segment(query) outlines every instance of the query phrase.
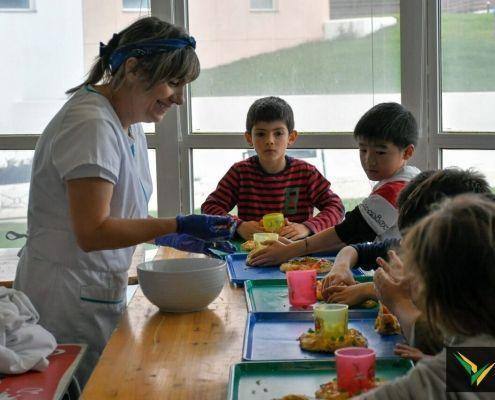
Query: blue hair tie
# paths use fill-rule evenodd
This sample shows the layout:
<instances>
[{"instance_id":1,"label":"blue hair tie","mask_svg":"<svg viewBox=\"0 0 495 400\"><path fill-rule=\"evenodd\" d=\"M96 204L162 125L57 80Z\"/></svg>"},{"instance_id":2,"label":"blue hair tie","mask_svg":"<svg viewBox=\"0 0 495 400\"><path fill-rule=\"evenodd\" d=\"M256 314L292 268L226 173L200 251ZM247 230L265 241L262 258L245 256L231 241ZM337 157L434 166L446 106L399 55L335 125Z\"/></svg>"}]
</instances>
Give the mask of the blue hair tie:
<instances>
[{"instance_id":1,"label":"blue hair tie","mask_svg":"<svg viewBox=\"0 0 495 400\"><path fill-rule=\"evenodd\" d=\"M125 60L131 57L139 57L152 55L171 51L188 47L196 48L196 42L193 36L189 36L184 38L166 39L155 39L139 43L123 46L115 50L111 55L109 61L110 69L112 73L116 71ZM108 50L108 46L100 42L100 56L104 56Z\"/></svg>"}]
</instances>

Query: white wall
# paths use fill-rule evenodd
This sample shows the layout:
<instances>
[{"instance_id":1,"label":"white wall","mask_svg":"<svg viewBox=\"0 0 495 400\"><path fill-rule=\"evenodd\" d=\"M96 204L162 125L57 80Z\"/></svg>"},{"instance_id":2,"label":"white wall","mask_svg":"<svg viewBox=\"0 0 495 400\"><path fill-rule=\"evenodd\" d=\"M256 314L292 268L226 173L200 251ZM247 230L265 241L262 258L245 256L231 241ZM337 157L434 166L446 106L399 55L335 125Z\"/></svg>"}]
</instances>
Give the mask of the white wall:
<instances>
[{"instance_id":1,"label":"white wall","mask_svg":"<svg viewBox=\"0 0 495 400\"><path fill-rule=\"evenodd\" d=\"M81 82L83 78L83 48L82 9L80 1L36 0L34 4L35 10L26 12L0 12L0 46L2 53L0 60L0 85L2 92L0 96L0 133L39 133L66 99L65 90Z\"/></svg>"}]
</instances>

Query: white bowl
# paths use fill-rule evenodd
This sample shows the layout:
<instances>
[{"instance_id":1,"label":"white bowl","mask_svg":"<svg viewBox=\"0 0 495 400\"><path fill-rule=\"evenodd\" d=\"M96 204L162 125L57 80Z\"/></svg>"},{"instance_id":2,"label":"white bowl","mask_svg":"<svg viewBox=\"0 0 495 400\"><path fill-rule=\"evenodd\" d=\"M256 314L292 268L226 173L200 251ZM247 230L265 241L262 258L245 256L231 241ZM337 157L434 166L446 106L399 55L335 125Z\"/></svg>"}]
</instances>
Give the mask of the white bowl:
<instances>
[{"instance_id":1,"label":"white bowl","mask_svg":"<svg viewBox=\"0 0 495 400\"><path fill-rule=\"evenodd\" d=\"M142 263L137 266L138 279L144 294L150 302L157 306L162 312L187 312L198 311L206 307L221 293L225 280L225 271L226 265L225 261L211 258L186 258L182 259L167 259Z\"/></svg>"}]
</instances>

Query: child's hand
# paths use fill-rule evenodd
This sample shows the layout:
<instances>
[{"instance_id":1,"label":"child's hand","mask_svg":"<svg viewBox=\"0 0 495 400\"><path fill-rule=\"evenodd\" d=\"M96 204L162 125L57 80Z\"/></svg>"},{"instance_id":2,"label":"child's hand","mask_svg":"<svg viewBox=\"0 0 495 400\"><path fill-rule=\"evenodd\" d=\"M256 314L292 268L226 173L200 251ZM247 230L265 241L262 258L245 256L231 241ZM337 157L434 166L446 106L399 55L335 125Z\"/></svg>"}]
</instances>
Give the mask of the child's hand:
<instances>
[{"instance_id":1,"label":"child's hand","mask_svg":"<svg viewBox=\"0 0 495 400\"><path fill-rule=\"evenodd\" d=\"M409 346L409 345L402 343L397 343L394 350L394 354L406 359L409 359L415 362L419 361L424 358L427 357L431 357L426 355L417 348Z\"/></svg>"},{"instance_id":2,"label":"child's hand","mask_svg":"<svg viewBox=\"0 0 495 400\"><path fill-rule=\"evenodd\" d=\"M261 244L268 246L257 251L251 258L250 265L254 266L273 265L278 265L292 257L287 254L288 253L287 249L289 245L285 244L280 241L266 241Z\"/></svg>"},{"instance_id":3,"label":"child's hand","mask_svg":"<svg viewBox=\"0 0 495 400\"><path fill-rule=\"evenodd\" d=\"M239 224L237 228L237 233L245 240L252 240L254 232L255 233L259 233L264 232L264 230L257 221L246 221Z\"/></svg>"},{"instance_id":4,"label":"child's hand","mask_svg":"<svg viewBox=\"0 0 495 400\"><path fill-rule=\"evenodd\" d=\"M282 228L279 234L281 236L291 240L296 240L301 239L307 237L311 233L310 229L303 224L290 222L287 222L287 225Z\"/></svg>"},{"instance_id":5,"label":"child's hand","mask_svg":"<svg viewBox=\"0 0 495 400\"><path fill-rule=\"evenodd\" d=\"M325 276L322 282L322 292L326 289L331 286L336 286L344 284L345 285L354 285L356 282L354 278L353 274L349 267L345 264L334 264L331 271Z\"/></svg>"},{"instance_id":6,"label":"child's hand","mask_svg":"<svg viewBox=\"0 0 495 400\"><path fill-rule=\"evenodd\" d=\"M412 301L408 282L394 279L391 275L382 268L378 268L375 272L373 280L380 300L393 312L403 301L410 302Z\"/></svg>"},{"instance_id":7,"label":"child's hand","mask_svg":"<svg viewBox=\"0 0 495 400\"><path fill-rule=\"evenodd\" d=\"M331 303L337 303L346 304L350 306L356 305L362 303L370 298L369 291L369 287L368 283L361 283L348 286L332 286L323 291L322 295L325 301Z\"/></svg>"}]
</instances>

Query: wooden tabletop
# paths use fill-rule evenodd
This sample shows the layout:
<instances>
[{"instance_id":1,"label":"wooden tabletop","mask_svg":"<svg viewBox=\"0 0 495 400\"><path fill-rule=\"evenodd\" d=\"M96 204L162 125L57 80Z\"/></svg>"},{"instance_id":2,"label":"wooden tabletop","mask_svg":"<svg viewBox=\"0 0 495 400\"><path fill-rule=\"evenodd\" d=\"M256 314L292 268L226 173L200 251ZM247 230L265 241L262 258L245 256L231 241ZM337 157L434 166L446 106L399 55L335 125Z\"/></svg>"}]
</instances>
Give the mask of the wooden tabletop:
<instances>
[{"instance_id":1,"label":"wooden tabletop","mask_svg":"<svg viewBox=\"0 0 495 400\"><path fill-rule=\"evenodd\" d=\"M225 399L230 365L239 362L241 358L243 337L247 312L243 290L231 287L226 278L226 283L219 297L205 310L199 312L180 314L160 313L157 307L151 304L138 289L107 345L93 373L84 390L82 398L87 400L108 399L145 399L149 400L158 399L184 400L203 399ZM167 248L160 248L157 258L184 258L192 255Z\"/></svg>"}]
</instances>

